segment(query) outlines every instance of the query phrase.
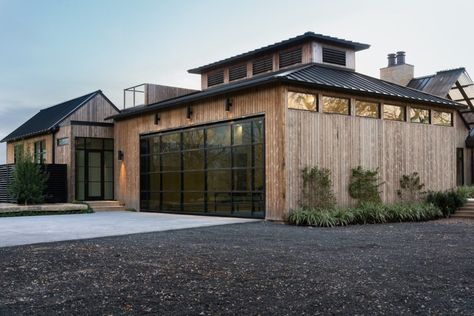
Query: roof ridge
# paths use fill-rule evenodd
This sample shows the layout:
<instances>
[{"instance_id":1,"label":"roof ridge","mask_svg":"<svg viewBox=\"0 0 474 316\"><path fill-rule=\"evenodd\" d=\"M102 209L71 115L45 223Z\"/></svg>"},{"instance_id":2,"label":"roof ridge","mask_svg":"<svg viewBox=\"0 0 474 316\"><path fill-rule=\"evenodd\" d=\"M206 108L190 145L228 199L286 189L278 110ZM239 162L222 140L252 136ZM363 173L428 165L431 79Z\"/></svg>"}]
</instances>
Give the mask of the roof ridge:
<instances>
[{"instance_id":1,"label":"roof ridge","mask_svg":"<svg viewBox=\"0 0 474 316\"><path fill-rule=\"evenodd\" d=\"M45 108L43 108L39 110L40 112L46 110L47 110L56 106L61 105L65 103L69 102L85 97L89 95L100 93L102 93L102 91L100 89L95 91L87 93L78 97L73 98L56 104L49 106Z\"/></svg>"}]
</instances>

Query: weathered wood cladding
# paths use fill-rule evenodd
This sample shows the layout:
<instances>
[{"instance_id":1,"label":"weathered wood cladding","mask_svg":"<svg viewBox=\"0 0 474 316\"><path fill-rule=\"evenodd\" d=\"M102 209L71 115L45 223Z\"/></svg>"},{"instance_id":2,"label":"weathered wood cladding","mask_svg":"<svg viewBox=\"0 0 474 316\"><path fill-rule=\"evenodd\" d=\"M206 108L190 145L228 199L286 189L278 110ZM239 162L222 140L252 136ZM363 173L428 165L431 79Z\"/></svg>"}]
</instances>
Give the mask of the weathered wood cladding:
<instances>
[{"instance_id":1,"label":"weathered wood cladding","mask_svg":"<svg viewBox=\"0 0 474 316\"><path fill-rule=\"evenodd\" d=\"M176 87L159 85L149 84L145 84L145 103L146 105L154 103L168 99L195 92L196 90L189 89Z\"/></svg>"},{"instance_id":2,"label":"weathered wood cladding","mask_svg":"<svg viewBox=\"0 0 474 316\"><path fill-rule=\"evenodd\" d=\"M70 125L71 121L97 122L104 122L106 118L118 113L118 112L109 102L105 97L100 94L98 94L81 107L75 112L62 122L61 122L60 126Z\"/></svg>"},{"instance_id":3,"label":"weathered wood cladding","mask_svg":"<svg viewBox=\"0 0 474 316\"><path fill-rule=\"evenodd\" d=\"M280 220L285 207L284 158L284 109L281 88L274 86L249 90L243 93L228 95L232 100L232 107L229 112L225 112L225 97L214 98L191 104L193 113L191 120L186 118L186 107L180 107L160 111L161 120L158 125L154 125L154 113L132 118L117 121L115 127L115 149L124 151L124 161L116 161L115 170L115 186L116 198L125 203L127 207L139 209L139 138L141 134L156 132L177 128L181 128L213 122L236 119L252 115L265 115L266 145L265 151L266 157L266 219Z\"/></svg>"},{"instance_id":4,"label":"weathered wood cladding","mask_svg":"<svg viewBox=\"0 0 474 316\"><path fill-rule=\"evenodd\" d=\"M452 109L414 105L418 108L426 108L454 112L454 127L448 127L406 122L400 122L354 116L354 99L382 102L384 100L333 93L290 87L290 91L317 93L321 102L321 95L332 95L351 98L352 103L351 116L287 109L286 120L286 142L287 202L287 209L297 208L301 189L301 169L307 166L317 166L331 169L334 191L339 205L347 206L355 204L347 192L352 168L359 165L372 169L379 168L381 180L385 182L381 188L383 200L387 202L397 201L397 192L400 177L404 174L418 172L427 189L436 190L445 190L456 186L456 148L464 148L464 159L465 183L471 183L471 150L465 148L464 142L467 135L467 130L458 113ZM402 103L387 100L386 103L410 106L410 103Z\"/></svg>"},{"instance_id":5,"label":"weathered wood cladding","mask_svg":"<svg viewBox=\"0 0 474 316\"><path fill-rule=\"evenodd\" d=\"M46 159L45 163L53 163L53 139L52 134L44 134L33 137L25 139L7 143L7 164L11 164L14 163L14 146L17 144L23 144L23 148L24 152L29 154L29 155L33 156L34 152L34 143L40 141L44 140L46 147Z\"/></svg>"}]
</instances>

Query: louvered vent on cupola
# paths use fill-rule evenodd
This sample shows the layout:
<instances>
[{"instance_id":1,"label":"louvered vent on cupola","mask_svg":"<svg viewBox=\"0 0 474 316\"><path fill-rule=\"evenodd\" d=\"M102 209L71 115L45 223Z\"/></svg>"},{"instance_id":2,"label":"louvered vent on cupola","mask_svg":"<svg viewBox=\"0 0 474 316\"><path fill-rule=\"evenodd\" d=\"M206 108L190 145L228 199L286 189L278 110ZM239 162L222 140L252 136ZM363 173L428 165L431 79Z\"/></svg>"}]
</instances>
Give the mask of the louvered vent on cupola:
<instances>
[{"instance_id":1,"label":"louvered vent on cupola","mask_svg":"<svg viewBox=\"0 0 474 316\"><path fill-rule=\"evenodd\" d=\"M215 85L222 84L224 81L224 70L221 70L207 74L207 86L210 87Z\"/></svg>"},{"instance_id":2,"label":"louvered vent on cupola","mask_svg":"<svg viewBox=\"0 0 474 316\"><path fill-rule=\"evenodd\" d=\"M322 54L323 54L322 59L324 63L329 63L344 66L346 66L346 52L342 50L333 49L331 48L327 48L323 47Z\"/></svg>"},{"instance_id":3,"label":"louvered vent on cupola","mask_svg":"<svg viewBox=\"0 0 474 316\"><path fill-rule=\"evenodd\" d=\"M232 81L244 78L247 76L247 64L243 64L235 66L229 68L229 81Z\"/></svg>"},{"instance_id":4,"label":"louvered vent on cupola","mask_svg":"<svg viewBox=\"0 0 474 316\"><path fill-rule=\"evenodd\" d=\"M252 74L255 75L269 71L273 71L273 57L271 56L267 56L253 61L252 66Z\"/></svg>"},{"instance_id":5,"label":"louvered vent on cupola","mask_svg":"<svg viewBox=\"0 0 474 316\"><path fill-rule=\"evenodd\" d=\"M280 52L279 57L279 67L282 68L296 64L301 63L302 61L302 48L300 47L301 48L293 49L288 51Z\"/></svg>"}]
</instances>

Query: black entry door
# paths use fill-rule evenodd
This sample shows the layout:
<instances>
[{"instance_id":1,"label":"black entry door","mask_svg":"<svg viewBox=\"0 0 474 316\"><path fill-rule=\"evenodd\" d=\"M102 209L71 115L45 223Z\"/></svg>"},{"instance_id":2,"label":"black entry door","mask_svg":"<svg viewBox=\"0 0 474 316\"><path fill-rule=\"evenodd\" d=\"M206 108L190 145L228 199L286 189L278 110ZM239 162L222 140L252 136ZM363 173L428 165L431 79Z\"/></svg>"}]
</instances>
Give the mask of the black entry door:
<instances>
[{"instance_id":1,"label":"black entry door","mask_svg":"<svg viewBox=\"0 0 474 316\"><path fill-rule=\"evenodd\" d=\"M104 172L103 167L103 151L86 151L86 188L87 186L86 196L87 200L103 200L104 196L103 191L103 176Z\"/></svg>"}]
</instances>

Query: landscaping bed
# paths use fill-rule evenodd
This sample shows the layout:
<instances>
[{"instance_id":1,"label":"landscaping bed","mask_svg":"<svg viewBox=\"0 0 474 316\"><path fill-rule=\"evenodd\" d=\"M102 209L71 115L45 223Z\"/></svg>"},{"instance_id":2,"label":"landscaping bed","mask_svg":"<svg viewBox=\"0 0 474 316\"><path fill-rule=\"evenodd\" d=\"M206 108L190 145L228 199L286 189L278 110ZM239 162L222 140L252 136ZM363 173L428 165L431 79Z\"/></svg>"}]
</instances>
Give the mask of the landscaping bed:
<instances>
[{"instance_id":1,"label":"landscaping bed","mask_svg":"<svg viewBox=\"0 0 474 316\"><path fill-rule=\"evenodd\" d=\"M5 203L0 205L0 217L23 216L45 215L49 215L70 214L91 213L92 212L86 204L67 203L49 204L30 205L26 205L10 204Z\"/></svg>"},{"instance_id":2,"label":"landscaping bed","mask_svg":"<svg viewBox=\"0 0 474 316\"><path fill-rule=\"evenodd\" d=\"M471 315L474 309L472 255L474 251L473 226L456 221L437 220L428 222L322 228L302 227L263 222L134 235L16 247L0 248L0 315L49 315L56 314L73 315L96 314L116 315L127 314L172 315L342 315Z\"/></svg>"}]
</instances>

